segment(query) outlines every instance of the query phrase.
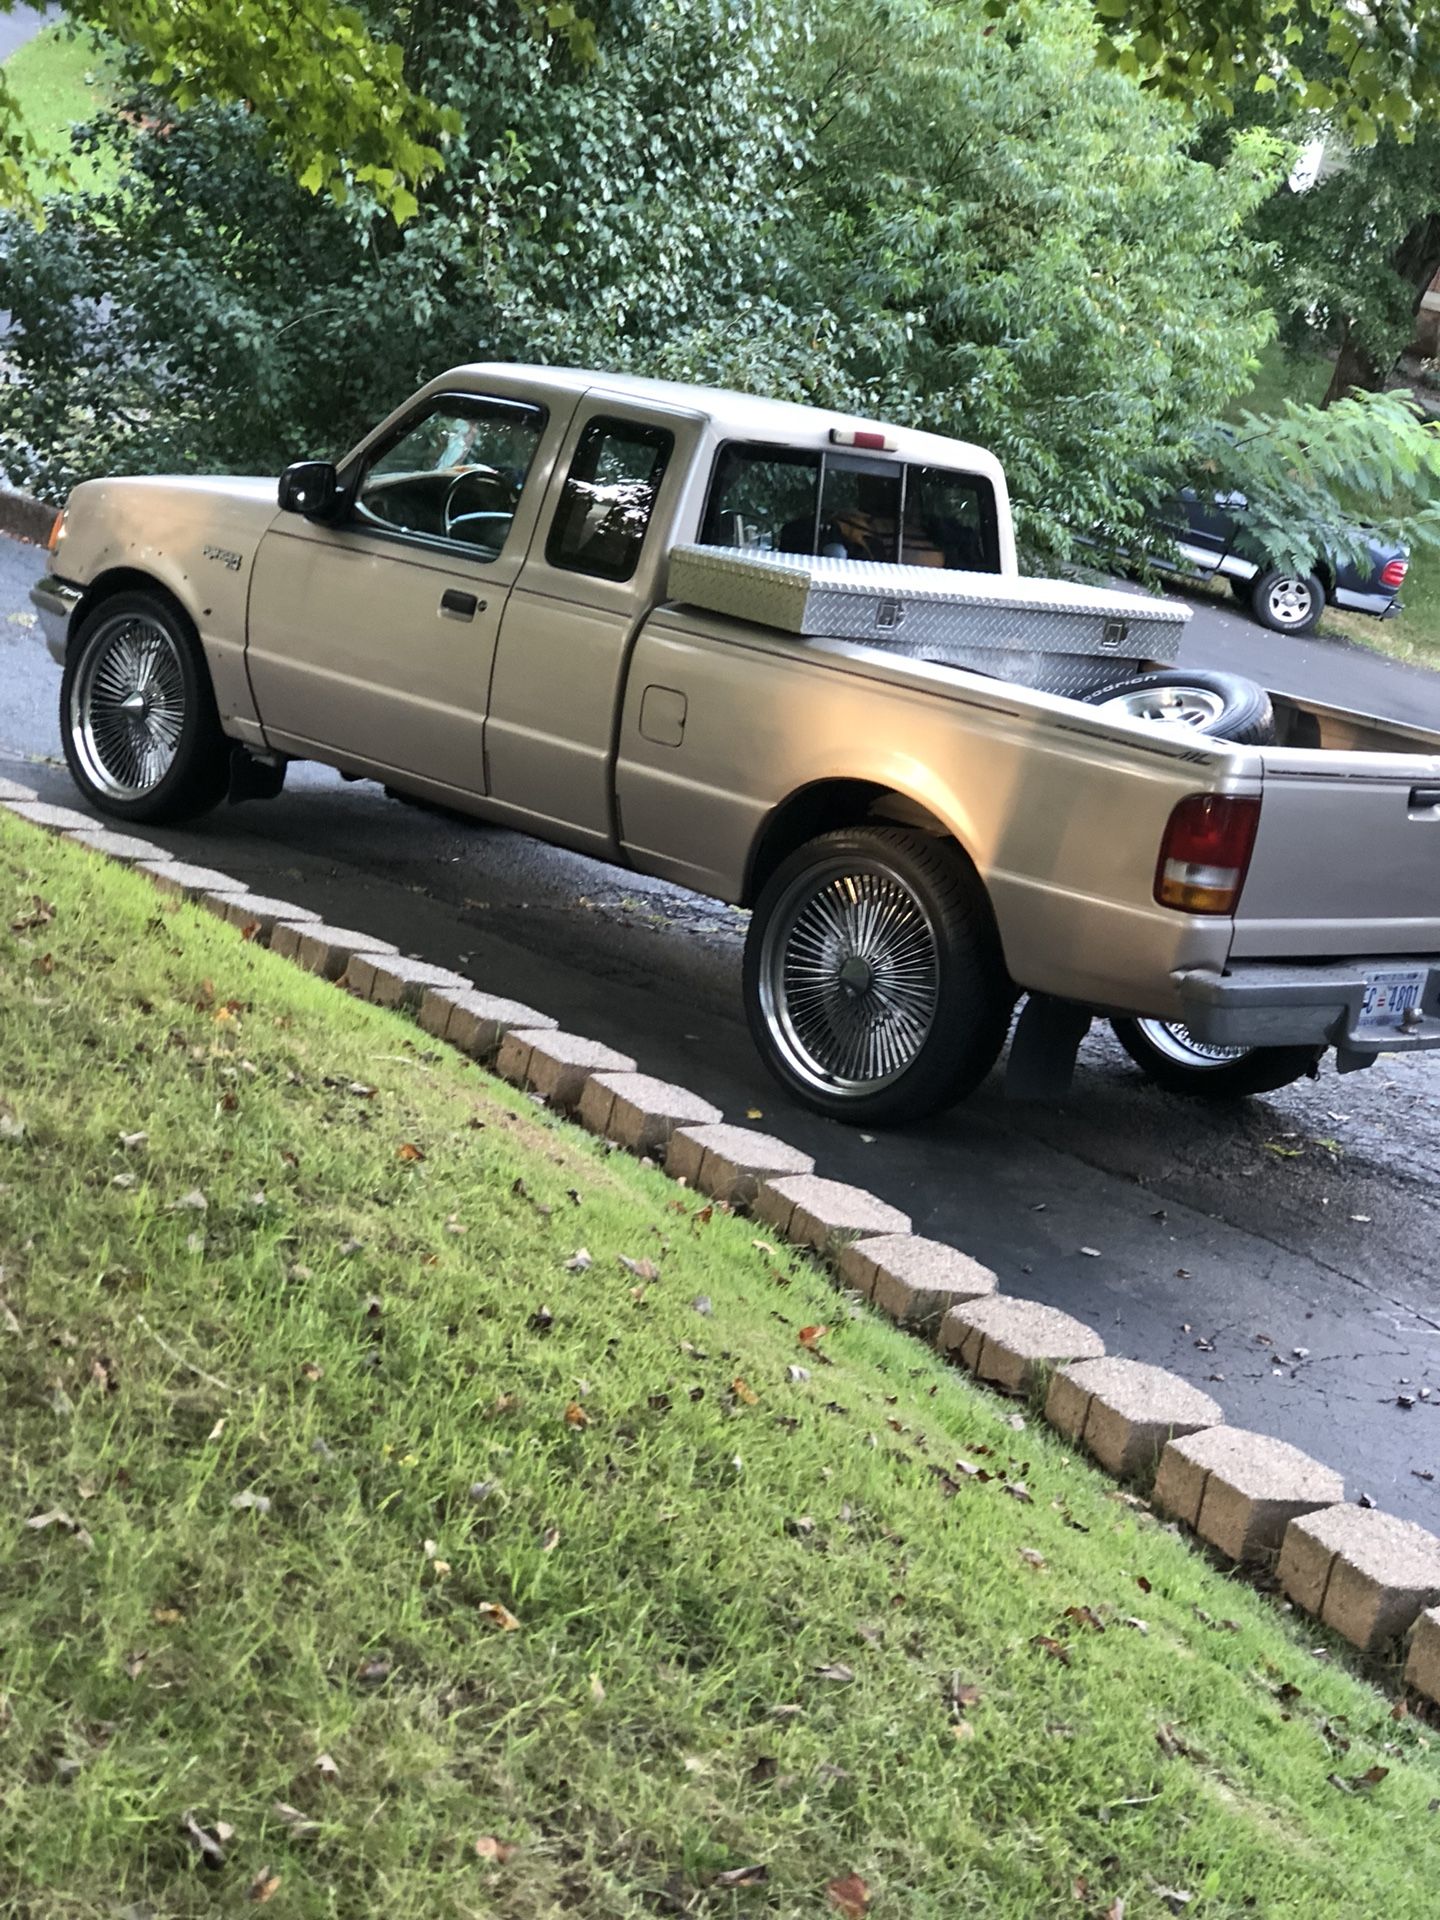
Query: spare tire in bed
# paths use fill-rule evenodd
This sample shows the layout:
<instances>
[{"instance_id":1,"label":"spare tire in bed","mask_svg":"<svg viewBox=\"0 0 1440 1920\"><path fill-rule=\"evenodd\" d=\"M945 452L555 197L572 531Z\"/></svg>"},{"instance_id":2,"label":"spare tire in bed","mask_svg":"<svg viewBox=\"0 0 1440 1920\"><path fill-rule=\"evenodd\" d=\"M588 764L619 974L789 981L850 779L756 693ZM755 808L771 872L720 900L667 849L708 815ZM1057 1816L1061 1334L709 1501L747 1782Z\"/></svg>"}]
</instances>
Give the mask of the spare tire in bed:
<instances>
[{"instance_id":1,"label":"spare tire in bed","mask_svg":"<svg viewBox=\"0 0 1440 1920\"><path fill-rule=\"evenodd\" d=\"M1082 696L1087 704L1158 724L1183 726L1239 744L1268 745L1276 740L1275 720L1271 700L1263 688L1243 676L1201 669L1163 669L1111 684Z\"/></svg>"}]
</instances>

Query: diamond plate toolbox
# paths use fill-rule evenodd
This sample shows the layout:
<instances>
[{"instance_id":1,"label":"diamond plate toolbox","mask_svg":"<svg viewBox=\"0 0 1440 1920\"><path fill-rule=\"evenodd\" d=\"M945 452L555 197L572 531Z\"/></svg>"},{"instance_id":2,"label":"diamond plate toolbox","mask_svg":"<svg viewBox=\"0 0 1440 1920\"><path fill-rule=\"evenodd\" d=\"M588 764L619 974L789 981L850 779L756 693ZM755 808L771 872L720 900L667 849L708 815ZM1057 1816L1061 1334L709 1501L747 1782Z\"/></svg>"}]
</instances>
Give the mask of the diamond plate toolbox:
<instances>
[{"instance_id":1,"label":"diamond plate toolbox","mask_svg":"<svg viewBox=\"0 0 1440 1920\"><path fill-rule=\"evenodd\" d=\"M881 647L890 652L969 668L1055 692L1081 693L1149 664L1173 664L1189 609L1174 603L1070 582L684 544L671 551L669 599L801 636L847 639Z\"/></svg>"}]
</instances>

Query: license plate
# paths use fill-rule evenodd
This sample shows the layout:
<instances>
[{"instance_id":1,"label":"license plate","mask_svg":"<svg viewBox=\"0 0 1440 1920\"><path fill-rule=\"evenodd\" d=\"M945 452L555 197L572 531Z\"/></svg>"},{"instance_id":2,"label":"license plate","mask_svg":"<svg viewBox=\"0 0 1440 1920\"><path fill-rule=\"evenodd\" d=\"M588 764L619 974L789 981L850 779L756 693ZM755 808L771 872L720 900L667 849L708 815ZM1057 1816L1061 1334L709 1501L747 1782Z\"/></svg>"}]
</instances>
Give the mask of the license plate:
<instances>
[{"instance_id":1,"label":"license plate","mask_svg":"<svg viewBox=\"0 0 1440 1920\"><path fill-rule=\"evenodd\" d=\"M1368 972L1357 1027L1358 1033L1400 1029L1407 1012L1420 1007L1427 977L1427 969L1393 969Z\"/></svg>"}]
</instances>

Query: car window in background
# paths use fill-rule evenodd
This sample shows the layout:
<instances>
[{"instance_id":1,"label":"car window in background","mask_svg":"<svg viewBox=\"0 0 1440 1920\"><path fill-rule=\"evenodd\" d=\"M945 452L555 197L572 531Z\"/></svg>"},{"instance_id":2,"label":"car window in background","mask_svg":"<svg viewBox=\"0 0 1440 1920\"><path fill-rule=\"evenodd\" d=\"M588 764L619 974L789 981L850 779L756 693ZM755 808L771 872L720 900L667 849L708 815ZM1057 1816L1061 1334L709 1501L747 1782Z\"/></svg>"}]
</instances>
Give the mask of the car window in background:
<instances>
[{"instance_id":1,"label":"car window in background","mask_svg":"<svg viewBox=\"0 0 1440 1920\"><path fill-rule=\"evenodd\" d=\"M657 494L675 443L671 432L619 419L595 418L584 429L568 475L546 549L550 565L615 581L629 580L635 571Z\"/></svg>"},{"instance_id":2,"label":"car window in background","mask_svg":"<svg viewBox=\"0 0 1440 1920\"><path fill-rule=\"evenodd\" d=\"M701 538L704 543L726 547L991 572L1000 570L998 523L993 487L981 477L953 470L732 442L718 456Z\"/></svg>"},{"instance_id":3,"label":"car window in background","mask_svg":"<svg viewBox=\"0 0 1440 1920\"><path fill-rule=\"evenodd\" d=\"M423 417L405 426L368 464L355 497L356 520L380 529L463 547L475 558L496 559L504 546L546 418L542 408L486 397L448 396Z\"/></svg>"}]
</instances>

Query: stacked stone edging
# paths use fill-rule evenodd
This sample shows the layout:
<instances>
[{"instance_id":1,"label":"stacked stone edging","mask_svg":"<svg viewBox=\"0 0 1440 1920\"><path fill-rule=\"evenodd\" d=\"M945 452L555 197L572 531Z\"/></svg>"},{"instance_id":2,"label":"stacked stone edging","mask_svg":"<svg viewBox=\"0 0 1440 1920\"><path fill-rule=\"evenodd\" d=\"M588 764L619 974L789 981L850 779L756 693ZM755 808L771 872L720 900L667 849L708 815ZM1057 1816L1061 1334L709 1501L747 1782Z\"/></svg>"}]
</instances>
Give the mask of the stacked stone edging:
<instances>
[{"instance_id":1,"label":"stacked stone edging","mask_svg":"<svg viewBox=\"0 0 1440 1920\"><path fill-rule=\"evenodd\" d=\"M1368 1653L1410 1634L1405 1682L1440 1704L1440 1539L1415 1524L1345 1502L1342 1477L1283 1441L1230 1428L1214 1399L1165 1369L1108 1355L1095 1330L1052 1307L999 1292L997 1276L953 1247L913 1234L909 1218L871 1193L814 1175L812 1159L782 1141L728 1124L699 1096L637 1072L634 1060L582 1036L566 1034L544 1013L480 991L461 975L398 954L390 943L326 926L308 909L249 895L246 885L214 870L190 866L71 809L50 806L21 784L0 779L0 806L106 857L128 861L164 892L205 905L272 949L376 1004L411 1013L432 1036L494 1066L499 1074L636 1154L661 1156L670 1176L734 1208L747 1209L785 1239L833 1263L838 1278L908 1329L929 1337L980 1379L1011 1393L1044 1393L1047 1422L1122 1478L1155 1472L1154 1503L1234 1564L1271 1560L1289 1601Z\"/></svg>"}]
</instances>

